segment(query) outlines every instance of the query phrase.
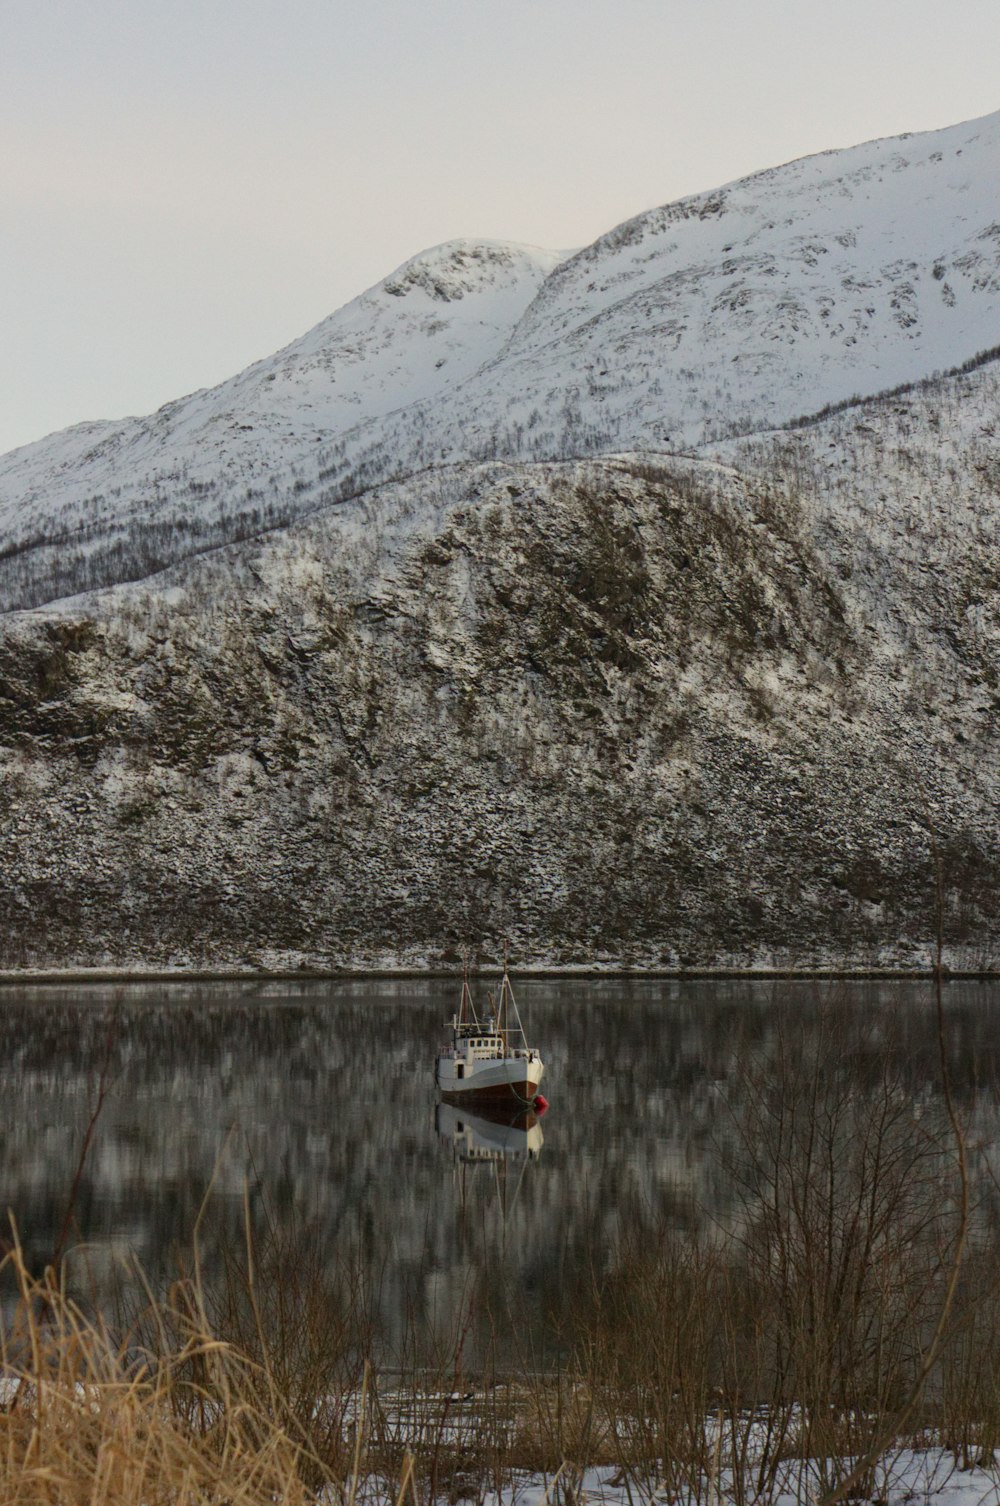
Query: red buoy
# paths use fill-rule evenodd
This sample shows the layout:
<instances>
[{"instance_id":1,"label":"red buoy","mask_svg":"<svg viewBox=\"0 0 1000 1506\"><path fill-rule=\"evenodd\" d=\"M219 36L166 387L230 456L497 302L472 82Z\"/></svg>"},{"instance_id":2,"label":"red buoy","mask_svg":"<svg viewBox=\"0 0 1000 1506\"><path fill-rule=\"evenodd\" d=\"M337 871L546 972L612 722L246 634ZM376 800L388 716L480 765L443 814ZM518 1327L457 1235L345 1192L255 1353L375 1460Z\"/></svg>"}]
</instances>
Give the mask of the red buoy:
<instances>
[{"instance_id":1,"label":"red buoy","mask_svg":"<svg viewBox=\"0 0 1000 1506\"><path fill-rule=\"evenodd\" d=\"M539 1093L534 1097L533 1106L536 1112L539 1116L543 1115L547 1110L549 1106L548 1101L543 1095Z\"/></svg>"}]
</instances>

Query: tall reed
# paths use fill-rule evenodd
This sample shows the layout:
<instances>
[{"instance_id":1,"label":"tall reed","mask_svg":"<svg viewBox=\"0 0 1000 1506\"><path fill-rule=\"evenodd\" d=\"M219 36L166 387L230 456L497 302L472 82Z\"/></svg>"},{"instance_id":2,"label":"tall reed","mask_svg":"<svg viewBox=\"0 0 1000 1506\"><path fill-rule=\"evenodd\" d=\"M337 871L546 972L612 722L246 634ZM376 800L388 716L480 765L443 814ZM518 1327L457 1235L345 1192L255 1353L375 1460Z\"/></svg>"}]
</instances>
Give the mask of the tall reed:
<instances>
[{"instance_id":1,"label":"tall reed","mask_svg":"<svg viewBox=\"0 0 1000 1506\"><path fill-rule=\"evenodd\" d=\"M149 1316L163 1339L151 1353L135 1345L133 1334L115 1337L100 1319L85 1315L50 1274L37 1279L28 1272L16 1241L0 1274L15 1281L17 1294L0 1329L4 1406L0 1414L0 1499L8 1506L189 1506L225 1501L233 1506L315 1503L316 1461L287 1410L268 1370L216 1336L207 1322L203 1293L184 1284Z\"/></svg>"}]
</instances>

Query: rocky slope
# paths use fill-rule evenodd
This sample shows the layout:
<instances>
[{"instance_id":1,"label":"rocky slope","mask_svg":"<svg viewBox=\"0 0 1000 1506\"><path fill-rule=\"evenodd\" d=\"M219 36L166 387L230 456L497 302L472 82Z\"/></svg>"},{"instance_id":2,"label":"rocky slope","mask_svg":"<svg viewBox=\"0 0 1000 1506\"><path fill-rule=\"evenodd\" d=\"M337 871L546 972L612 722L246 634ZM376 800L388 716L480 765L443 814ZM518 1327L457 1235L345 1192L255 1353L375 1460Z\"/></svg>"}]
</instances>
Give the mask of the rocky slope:
<instances>
[{"instance_id":1,"label":"rocky slope","mask_svg":"<svg viewBox=\"0 0 1000 1506\"><path fill-rule=\"evenodd\" d=\"M937 845L950 961L983 968L998 960L998 520L1000 371L987 355L956 376L930 376L1000 343L1000 236L988 216L1000 149L1000 116L941 133L814 158L636 220L571 259L471 242L422 257L271 362L149 419L54 437L0 462L8 610L0 643L0 935L7 965L381 965L453 960L465 945L510 942L521 963L619 962L660 967L925 965L934 933ZM166 564L153 578L66 598L88 580L120 582ZM833 402L841 407L801 426L773 426ZM906 390L850 404L850 393L904 383ZM587 377L590 344L609 382ZM524 403L544 414L518 428Z\"/></svg>"}]
</instances>

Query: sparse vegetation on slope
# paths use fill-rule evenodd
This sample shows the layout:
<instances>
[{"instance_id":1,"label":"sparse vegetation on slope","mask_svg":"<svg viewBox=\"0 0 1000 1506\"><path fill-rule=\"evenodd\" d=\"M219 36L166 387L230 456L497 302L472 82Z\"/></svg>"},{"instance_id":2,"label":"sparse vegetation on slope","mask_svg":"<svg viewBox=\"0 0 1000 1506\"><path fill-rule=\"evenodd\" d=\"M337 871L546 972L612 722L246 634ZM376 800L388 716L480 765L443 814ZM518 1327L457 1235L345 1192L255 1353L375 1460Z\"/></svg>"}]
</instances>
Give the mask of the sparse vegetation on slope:
<instances>
[{"instance_id":1,"label":"sparse vegetation on slope","mask_svg":"<svg viewBox=\"0 0 1000 1506\"><path fill-rule=\"evenodd\" d=\"M823 509L817 469L755 457L742 475L711 463L642 456L558 466L457 468L391 487L251 544L209 557L158 584L11 621L0 656L0 738L6 748L3 944L7 965L424 963L473 940L495 945L506 934L525 962L615 961L667 967L925 964L929 936L930 861L920 787L930 798L945 852L952 962L989 966L998 893L989 727L972 708L992 694L982 634L975 653L955 636L956 612L923 585L925 558L869 553ZM983 548L942 559L941 585L968 592Z\"/></svg>"}]
</instances>

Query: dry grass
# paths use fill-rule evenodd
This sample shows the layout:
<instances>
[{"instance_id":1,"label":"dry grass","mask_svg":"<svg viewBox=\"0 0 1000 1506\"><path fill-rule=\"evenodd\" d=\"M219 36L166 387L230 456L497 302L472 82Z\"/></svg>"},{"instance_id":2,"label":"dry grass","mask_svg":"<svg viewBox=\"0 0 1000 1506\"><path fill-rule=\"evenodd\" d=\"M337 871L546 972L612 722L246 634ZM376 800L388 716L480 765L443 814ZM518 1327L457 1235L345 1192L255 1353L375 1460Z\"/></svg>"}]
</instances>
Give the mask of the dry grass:
<instances>
[{"instance_id":1,"label":"dry grass","mask_svg":"<svg viewBox=\"0 0 1000 1506\"><path fill-rule=\"evenodd\" d=\"M690 1506L755 1506L788 1494L818 1500L842 1478L845 1459L882 1433L894 1386L905 1384L919 1357L930 1294L924 1265L897 1271L878 1325L876 1354L867 1322L858 1329L858 1290L817 1329L811 1288L761 1264L756 1236L730 1244L646 1231L579 1312L570 1356L541 1375L513 1377L481 1370L470 1380L447 1354L438 1369L379 1375L354 1347L344 1359L343 1290L318 1289L298 1262L285 1270L233 1265L221 1292L205 1295L195 1277L177 1282L163 1302L147 1298L141 1322L117 1337L103 1321L85 1314L50 1275L33 1280L15 1247L2 1273L19 1288L0 1328L4 1410L0 1411L0 1500L7 1506L251 1506L324 1501L349 1506L365 1501L482 1502L534 1473L553 1481L552 1506L572 1500L587 1466L615 1464L621 1481L643 1500L654 1486ZM918 1422L966 1464L991 1465L1000 1425L1000 1281L995 1250L979 1250ZM824 1375L830 1388L805 1406L800 1398Z\"/></svg>"},{"instance_id":2,"label":"dry grass","mask_svg":"<svg viewBox=\"0 0 1000 1506\"><path fill-rule=\"evenodd\" d=\"M5 1408L0 1413L0 1501L13 1506L202 1506L216 1502L237 1506L315 1503L317 1477L325 1472L299 1434L266 1370L213 1334L197 1290L180 1287L168 1303L154 1305L149 1317L174 1341L154 1355L137 1351L129 1338L116 1341L102 1324L85 1316L51 1277L33 1279L17 1245L3 1264L17 1281L18 1297L0 1333Z\"/></svg>"}]
</instances>

